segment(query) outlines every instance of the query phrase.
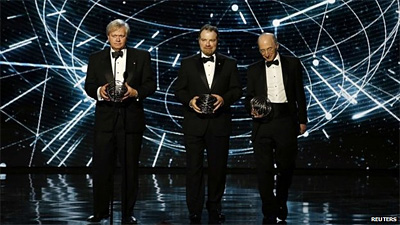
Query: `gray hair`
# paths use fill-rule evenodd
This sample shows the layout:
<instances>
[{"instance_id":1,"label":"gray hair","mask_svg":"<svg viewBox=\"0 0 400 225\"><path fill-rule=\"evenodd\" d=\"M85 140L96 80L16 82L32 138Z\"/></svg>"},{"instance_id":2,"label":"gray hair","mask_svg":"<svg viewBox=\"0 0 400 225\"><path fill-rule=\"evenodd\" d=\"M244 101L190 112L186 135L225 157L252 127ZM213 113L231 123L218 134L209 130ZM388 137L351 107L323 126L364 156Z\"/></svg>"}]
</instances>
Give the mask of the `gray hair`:
<instances>
[{"instance_id":1,"label":"gray hair","mask_svg":"<svg viewBox=\"0 0 400 225\"><path fill-rule=\"evenodd\" d=\"M108 24L106 28L106 34L107 36L112 32L120 28L124 27L126 32L126 35L129 36L130 30L130 28L128 24L124 21L120 19L115 19Z\"/></svg>"}]
</instances>

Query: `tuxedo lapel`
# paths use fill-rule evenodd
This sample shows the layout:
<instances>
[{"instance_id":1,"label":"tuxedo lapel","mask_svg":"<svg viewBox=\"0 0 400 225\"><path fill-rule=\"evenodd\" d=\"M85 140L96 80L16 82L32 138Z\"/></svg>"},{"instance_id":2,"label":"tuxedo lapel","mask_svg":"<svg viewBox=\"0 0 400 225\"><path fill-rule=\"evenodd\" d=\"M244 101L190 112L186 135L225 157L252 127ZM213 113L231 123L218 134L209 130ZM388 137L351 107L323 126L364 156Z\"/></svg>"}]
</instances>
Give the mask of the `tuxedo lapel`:
<instances>
[{"instance_id":1,"label":"tuxedo lapel","mask_svg":"<svg viewBox=\"0 0 400 225\"><path fill-rule=\"evenodd\" d=\"M267 80L266 71L265 62L266 61L262 60L259 65L258 68L259 72L258 70L260 84L265 94L267 95L268 90L267 89Z\"/></svg>"},{"instance_id":2,"label":"tuxedo lapel","mask_svg":"<svg viewBox=\"0 0 400 225\"><path fill-rule=\"evenodd\" d=\"M284 85L284 87L286 87L288 82L288 69L290 65L288 65L288 63L285 57L284 56L280 56L281 66L283 79ZM286 91L286 88L285 89Z\"/></svg>"},{"instance_id":3,"label":"tuxedo lapel","mask_svg":"<svg viewBox=\"0 0 400 225\"><path fill-rule=\"evenodd\" d=\"M104 51L104 54L100 63L99 67L101 67L104 72L105 70L105 77L108 83L112 82L114 79L114 74L112 70L111 59L110 52L110 48L106 48Z\"/></svg>"},{"instance_id":4,"label":"tuxedo lapel","mask_svg":"<svg viewBox=\"0 0 400 225\"><path fill-rule=\"evenodd\" d=\"M203 83L207 88L208 89L210 89L208 83L205 72L204 66L201 58L201 54L199 54L197 58L198 58L196 63L196 72L197 70Z\"/></svg>"},{"instance_id":5,"label":"tuxedo lapel","mask_svg":"<svg viewBox=\"0 0 400 225\"><path fill-rule=\"evenodd\" d=\"M127 49L127 57L126 66L126 70L124 73L124 78L126 75L126 82L128 83L132 80L134 75L132 71L135 71L135 68L137 64L137 60L133 49Z\"/></svg>"},{"instance_id":6,"label":"tuxedo lapel","mask_svg":"<svg viewBox=\"0 0 400 225\"><path fill-rule=\"evenodd\" d=\"M212 90L215 86L215 84L220 80L218 79L221 73L222 68L225 60L224 60L223 56L222 58L219 54L216 54L215 69L213 80L211 87Z\"/></svg>"}]
</instances>

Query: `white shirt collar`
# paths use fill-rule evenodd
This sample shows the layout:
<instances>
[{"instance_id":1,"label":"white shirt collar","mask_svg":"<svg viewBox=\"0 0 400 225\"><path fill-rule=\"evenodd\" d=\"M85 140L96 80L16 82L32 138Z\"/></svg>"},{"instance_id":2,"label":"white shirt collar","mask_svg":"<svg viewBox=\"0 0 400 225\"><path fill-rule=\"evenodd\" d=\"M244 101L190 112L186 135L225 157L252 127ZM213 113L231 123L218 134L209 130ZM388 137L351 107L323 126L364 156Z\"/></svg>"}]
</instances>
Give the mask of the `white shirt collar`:
<instances>
[{"instance_id":1,"label":"white shirt collar","mask_svg":"<svg viewBox=\"0 0 400 225\"><path fill-rule=\"evenodd\" d=\"M279 52L277 52L277 54L275 58L274 59L274 60L278 60L280 62L281 61L280 58Z\"/></svg>"},{"instance_id":2,"label":"white shirt collar","mask_svg":"<svg viewBox=\"0 0 400 225\"><path fill-rule=\"evenodd\" d=\"M202 51L201 53L201 57L205 57L208 58L212 56L209 56L208 56L203 53ZM216 58L215 53L212 55L214 57L214 61Z\"/></svg>"}]
</instances>

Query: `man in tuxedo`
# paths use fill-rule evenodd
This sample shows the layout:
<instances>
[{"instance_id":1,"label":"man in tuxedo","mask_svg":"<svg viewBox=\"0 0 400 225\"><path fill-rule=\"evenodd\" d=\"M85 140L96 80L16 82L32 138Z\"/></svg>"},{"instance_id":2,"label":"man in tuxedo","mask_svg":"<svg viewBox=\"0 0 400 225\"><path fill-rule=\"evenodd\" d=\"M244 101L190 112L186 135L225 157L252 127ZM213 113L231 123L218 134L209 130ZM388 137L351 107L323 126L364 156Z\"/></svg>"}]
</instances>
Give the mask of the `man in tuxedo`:
<instances>
[{"instance_id":1,"label":"man in tuxedo","mask_svg":"<svg viewBox=\"0 0 400 225\"><path fill-rule=\"evenodd\" d=\"M252 139L256 162L259 190L262 201L262 210L265 223L277 223L277 218L284 221L288 213L287 205L288 191L291 183L297 152L297 138L298 134L303 134L306 130L307 116L305 95L302 77L302 65L298 58L286 56L279 54L278 49L279 45L275 36L270 33L262 33L258 39L258 47L263 59L249 66L247 73L247 83L246 106L253 119ZM258 114L256 109L252 108L250 101L257 96L267 96L271 103L272 111L268 116ZM272 191L275 187L274 175L276 174L276 197Z\"/></svg>"},{"instance_id":2,"label":"man in tuxedo","mask_svg":"<svg viewBox=\"0 0 400 225\"><path fill-rule=\"evenodd\" d=\"M122 173L121 198L122 224L136 224L137 220L133 215L133 209L136 201L138 190L138 168L139 154L141 150L142 138L145 127L145 118L143 106L143 100L150 95L155 92L156 86L152 69L150 54L146 51L125 47L130 30L129 26L125 21L118 19L109 23L106 30L110 46L90 56L85 84L85 90L88 96L96 100L95 119L95 127L92 170L93 178L93 215L88 218L88 222L98 222L109 217L109 203L112 199L113 187L113 176L117 156L118 157ZM127 89L120 101L113 99L107 89L113 81L122 81Z\"/></svg>"},{"instance_id":3,"label":"man in tuxedo","mask_svg":"<svg viewBox=\"0 0 400 225\"><path fill-rule=\"evenodd\" d=\"M189 216L191 223L200 223L205 196L204 171L203 173L204 150L207 149L208 175L208 198L206 204L209 215L209 223L221 223L225 220L225 216L221 212L221 199L225 189L227 163L229 147L229 137L232 131L231 124L231 115L230 106L241 97L242 91L238 73L237 64L236 60L227 56L216 52L218 41L218 31L217 27L206 24L200 29L198 41L200 47L201 53L182 59L175 88L175 95L179 102L183 103L184 111L183 129L186 154L187 171L186 178L186 200L189 211ZM199 97L204 94L211 94L216 100L213 106L213 110L211 114L205 114L198 105Z\"/></svg>"}]
</instances>

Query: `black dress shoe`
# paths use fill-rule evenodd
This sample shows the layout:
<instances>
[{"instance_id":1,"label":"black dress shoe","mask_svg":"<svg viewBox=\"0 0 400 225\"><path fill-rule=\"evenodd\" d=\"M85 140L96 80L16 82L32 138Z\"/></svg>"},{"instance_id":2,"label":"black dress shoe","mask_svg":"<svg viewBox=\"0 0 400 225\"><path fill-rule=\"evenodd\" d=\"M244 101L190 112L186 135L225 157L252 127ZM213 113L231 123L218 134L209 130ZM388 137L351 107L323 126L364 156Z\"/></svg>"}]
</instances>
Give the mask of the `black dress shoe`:
<instances>
[{"instance_id":1,"label":"black dress shoe","mask_svg":"<svg viewBox=\"0 0 400 225\"><path fill-rule=\"evenodd\" d=\"M121 223L124 224L136 224L138 223L136 218L132 216L124 218L122 218Z\"/></svg>"},{"instance_id":2,"label":"black dress shoe","mask_svg":"<svg viewBox=\"0 0 400 225\"><path fill-rule=\"evenodd\" d=\"M88 222L100 222L101 220L109 218L109 215L108 214L100 215L95 214L90 216L87 219Z\"/></svg>"},{"instance_id":3,"label":"black dress shoe","mask_svg":"<svg viewBox=\"0 0 400 225\"><path fill-rule=\"evenodd\" d=\"M189 218L190 220L190 224L200 224L201 222L201 218L199 214L190 214Z\"/></svg>"},{"instance_id":4,"label":"black dress shoe","mask_svg":"<svg viewBox=\"0 0 400 225\"><path fill-rule=\"evenodd\" d=\"M281 204L278 209L278 214L277 216L279 220L285 221L287 217L288 213L288 209L286 203L282 204Z\"/></svg>"},{"instance_id":5,"label":"black dress shoe","mask_svg":"<svg viewBox=\"0 0 400 225\"><path fill-rule=\"evenodd\" d=\"M212 210L214 211L209 211L209 224L220 224L224 222L225 222L225 215L221 213L221 212L217 210Z\"/></svg>"}]
</instances>

